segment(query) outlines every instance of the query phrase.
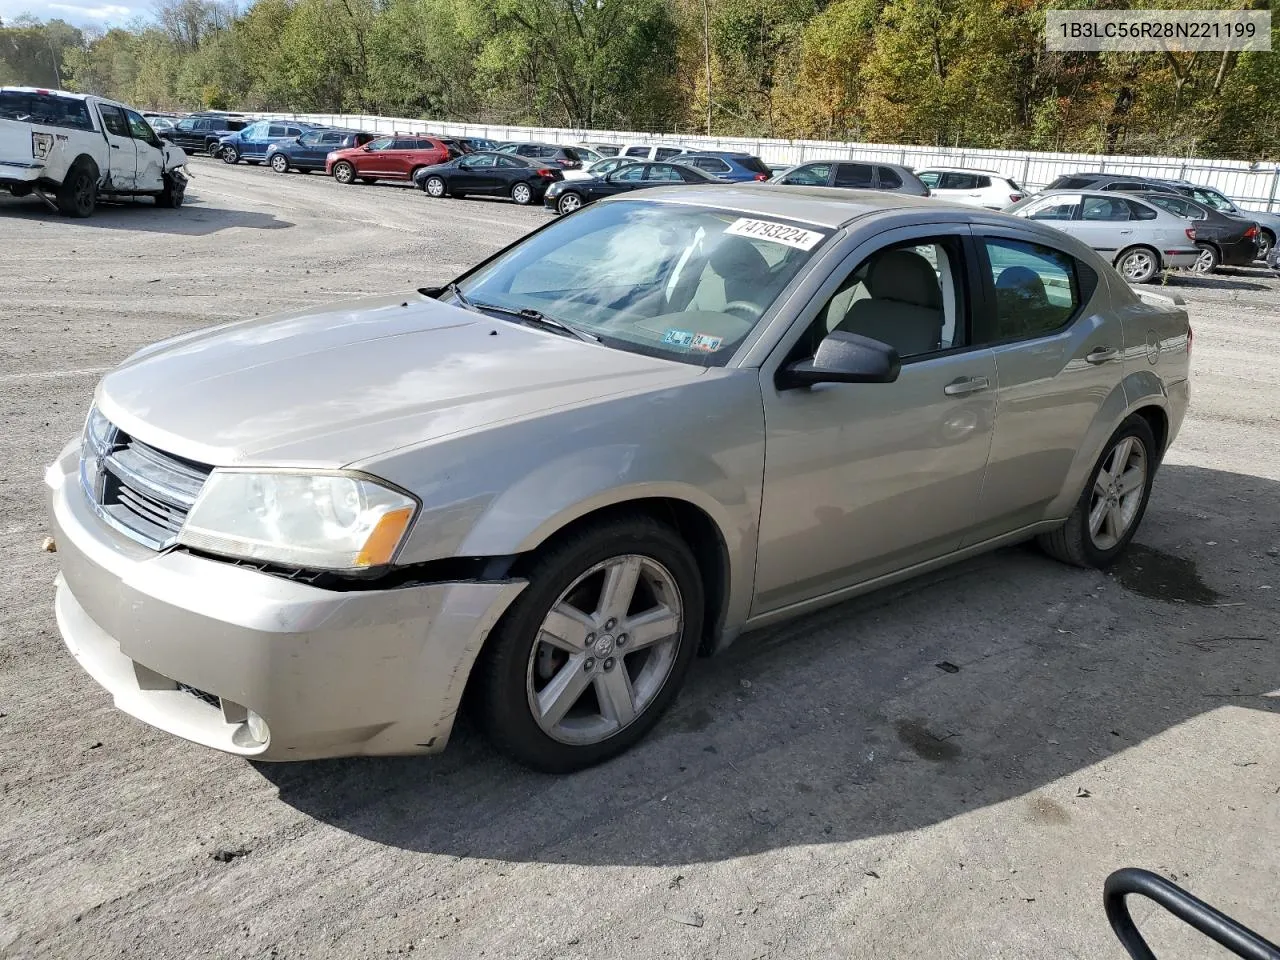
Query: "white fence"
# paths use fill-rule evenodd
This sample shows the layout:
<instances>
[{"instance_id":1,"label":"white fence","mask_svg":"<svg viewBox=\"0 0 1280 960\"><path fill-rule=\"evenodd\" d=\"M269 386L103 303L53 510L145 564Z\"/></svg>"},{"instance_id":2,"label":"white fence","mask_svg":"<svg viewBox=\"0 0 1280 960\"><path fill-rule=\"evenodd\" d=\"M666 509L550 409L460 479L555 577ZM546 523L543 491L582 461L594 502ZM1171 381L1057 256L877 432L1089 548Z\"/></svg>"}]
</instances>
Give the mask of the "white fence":
<instances>
[{"instance_id":1,"label":"white fence","mask_svg":"<svg viewBox=\"0 0 1280 960\"><path fill-rule=\"evenodd\" d=\"M817 159L854 159L896 163L918 168L943 165L992 170L1015 179L1026 188L1037 190L1063 174L1079 171L1097 171L1186 180L1218 189L1244 208L1280 212L1280 165L1193 158L1147 157L949 148L826 141L668 135L440 122L362 115L302 114L260 114L264 117L295 119L333 126L383 133L404 132L483 137L503 141L543 141L568 144L581 141L607 143L667 143L712 150L748 151L772 166L779 167Z\"/></svg>"}]
</instances>

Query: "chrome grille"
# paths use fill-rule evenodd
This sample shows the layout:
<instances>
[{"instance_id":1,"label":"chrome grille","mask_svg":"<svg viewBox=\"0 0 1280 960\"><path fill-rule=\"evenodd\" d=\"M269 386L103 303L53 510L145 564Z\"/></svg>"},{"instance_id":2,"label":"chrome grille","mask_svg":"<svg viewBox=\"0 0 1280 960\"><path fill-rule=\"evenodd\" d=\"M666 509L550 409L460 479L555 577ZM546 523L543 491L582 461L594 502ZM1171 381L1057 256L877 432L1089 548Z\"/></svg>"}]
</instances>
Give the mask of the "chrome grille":
<instances>
[{"instance_id":1,"label":"chrome grille","mask_svg":"<svg viewBox=\"0 0 1280 960\"><path fill-rule=\"evenodd\" d=\"M81 469L82 484L97 513L110 524L132 538L156 549L163 549L173 544L211 469L207 466L165 453L131 437L109 422L94 408L87 422L82 446Z\"/></svg>"}]
</instances>

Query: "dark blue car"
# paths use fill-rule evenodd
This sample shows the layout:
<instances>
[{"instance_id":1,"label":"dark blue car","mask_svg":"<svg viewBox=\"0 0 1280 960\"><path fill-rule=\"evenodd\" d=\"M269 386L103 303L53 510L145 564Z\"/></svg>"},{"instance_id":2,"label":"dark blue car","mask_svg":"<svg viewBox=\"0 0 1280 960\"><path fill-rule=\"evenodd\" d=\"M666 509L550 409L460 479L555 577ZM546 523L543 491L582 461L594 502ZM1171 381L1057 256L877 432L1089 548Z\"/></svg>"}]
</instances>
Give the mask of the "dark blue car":
<instances>
[{"instance_id":1,"label":"dark blue car","mask_svg":"<svg viewBox=\"0 0 1280 960\"><path fill-rule=\"evenodd\" d=\"M760 158L744 152L716 151L703 151L694 153L684 154L674 158L674 162L694 167L725 181L738 182L767 181L772 174L771 170Z\"/></svg>"},{"instance_id":2,"label":"dark blue car","mask_svg":"<svg viewBox=\"0 0 1280 960\"><path fill-rule=\"evenodd\" d=\"M217 154L225 163L233 164L243 160L253 163L266 161L268 149L275 143L290 139L295 139L316 128L314 125L296 121L258 120L240 130L221 139Z\"/></svg>"},{"instance_id":3,"label":"dark blue car","mask_svg":"<svg viewBox=\"0 0 1280 960\"><path fill-rule=\"evenodd\" d=\"M377 138L378 134L362 131L335 129L312 129L295 138L274 142L268 148L265 159L275 172L284 173L294 170L305 172L325 169L327 156L330 152L361 146Z\"/></svg>"}]
</instances>

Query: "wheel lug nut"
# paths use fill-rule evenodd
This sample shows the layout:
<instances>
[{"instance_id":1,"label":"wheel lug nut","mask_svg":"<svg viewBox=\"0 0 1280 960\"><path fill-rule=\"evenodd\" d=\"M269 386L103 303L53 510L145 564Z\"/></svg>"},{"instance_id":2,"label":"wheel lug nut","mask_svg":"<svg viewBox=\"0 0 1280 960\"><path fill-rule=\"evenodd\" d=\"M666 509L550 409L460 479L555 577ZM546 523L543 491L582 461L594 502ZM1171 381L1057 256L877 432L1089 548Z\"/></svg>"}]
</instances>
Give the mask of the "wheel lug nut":
<instances>
[{"instance_id":1,"label":"wheel lug nut","mask_svg":"<svg viewBox=\"0 0 1280 960\"><path fill-rule=\"evenodd\" d=\"M595 633L587 633L585 640L585 645L589 647L594 644L596 637Z\"/></svg>"},{"instance_id":2,"label":"wheel lug nut","mask_svg":"<svg viewBox=\"0 0 1280 960\"><path fill-rule=\"evenodd\" d=\"M616 620L611 618L606 622L605 627L606 630L612 630L616 624Z\"/></svg>"},{"instance_id":3,"label":"wheel lug nut","mask_svg":"<svg viewBox=\"0 0 1280 960\"><path fill-rule=\"evenodd\" d=\"M584 663L584 669L588 671L592 670L595 666L596 661L593 657L588 657Z\"/></svg>"},{"instance_id":4,"label":"wheel lug nut","mask_svg":"<svg viewBox=\"0 0 1280 960\"><path fill-rule=\"evenodd\" d=\"M628 642L628 638L626 634L619 634L616 639L616 646L620 647L624 646Z\"/></svg>"},{"instance_id":5,"label":"wheel lug nut","mask_svg":"<svg viewBox=\"0 0 1280 960\"><path fill-rule=\"evenodd\" d=\"M612 670L615 664L615 659L611 657L604 660L604 669L607 671Z\"/></svg>"}]
</instances>

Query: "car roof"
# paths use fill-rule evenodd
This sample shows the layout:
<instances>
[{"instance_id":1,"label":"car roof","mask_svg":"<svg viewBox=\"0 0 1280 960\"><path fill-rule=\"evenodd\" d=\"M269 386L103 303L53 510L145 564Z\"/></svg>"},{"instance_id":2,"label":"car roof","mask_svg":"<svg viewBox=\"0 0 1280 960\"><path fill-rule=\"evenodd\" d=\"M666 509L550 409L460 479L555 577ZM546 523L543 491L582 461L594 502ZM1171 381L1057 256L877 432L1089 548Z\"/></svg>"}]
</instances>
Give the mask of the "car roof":
<instances>
[{"instance_id":1,"label":"car roof","mask_svg":"<svg viewBox=\"0 0 1280 960\"><path fill-rule=\"evenodd\" d=\"M1 91L54 95L77 100L86 100L90 95L53 88L42 88L23 86L13 86L5 85L0 87ZM97 98L112 102L106 98Z\"/></svg>"},{"instance_id":2,"label":"car roof","mask_svg":"<svg viewBox=\"0 0 1280 960\"><path fill-rule=\"evenodd\" d=\"M753 158L755 155L745 151L728 151L706 150L698 150L687 153L687 157L708 157L738 159L749 158Z\"/></svg>"},{"instance_id":3,"label":"car roof","mask_svg":"<svg viewBox=\"0 0 1280 960\"><path fill-rule=\"evenodd\" d=\"M968 173L995 176L1008 179L1009 175L990 169L931 165L918 169L917 174L925 172L956 173Z\"/></svg>"}]
</instances>

